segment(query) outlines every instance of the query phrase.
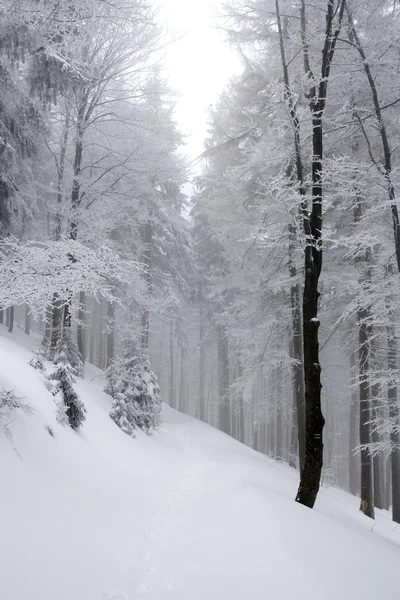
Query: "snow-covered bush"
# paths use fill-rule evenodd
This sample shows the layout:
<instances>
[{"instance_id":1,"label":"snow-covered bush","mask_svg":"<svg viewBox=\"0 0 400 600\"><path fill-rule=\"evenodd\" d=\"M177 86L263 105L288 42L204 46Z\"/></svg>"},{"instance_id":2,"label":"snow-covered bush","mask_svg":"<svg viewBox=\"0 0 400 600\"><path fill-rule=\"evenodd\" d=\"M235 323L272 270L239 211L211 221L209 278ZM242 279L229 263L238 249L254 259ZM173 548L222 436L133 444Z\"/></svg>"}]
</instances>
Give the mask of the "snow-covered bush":
<instances>
[{"instance_id":1,"label":"snow-covered bush","mask_svg":"<svg viewBox=\"0 0 400 600\"><path fill-rule=\"evenodd\" d=\"M139 351L134 341L128 341L123 357L116 360L107 371L108 382L104 390L113 397L113 404L109 415L119 427L127 434L134 437L134 429L139 428L148 434L160 424L162 402L157 379L151 368L148 358Z\"/></svg>"},{"instance_id":2,"label":"snow-covered bush","mask_svg":"<svg viewBox=\"0 0 400 600\"><path fill-rule=\"evenodd\" d=\"M17 397L15 393L11 390L6 390L0 387L0 422L8 438L12 438L10 430L8 426L13 411L19 409L23 411L26 415L30 416L33 414L33 410L29 404L23 399Z\"/></svg>"},{"instance_id":3,"label":"snow-covered bush","mask_svg":"<svg viewBox=\"0 0 400 600\"><path fill-rule=\"evenodd\" d=\"M28 363L30 366L42 373L44 373L45 369L44 364L42 358L38 354L34 354L34 355L30 360Z\"/></svg>"},{"instance_id":4,"label":"snow-covered bush","mask_svg":"<svg viewBox=\"0 0 400 600\"><path fill-rule=\"evenodd\" d=\"M57 366L56 370L48 377L49 381L54 381L55 385L52 391L53 395L61 394L62 403L58 408L57 418L59 422L64 423L67 421L73 429L78 429L85 419L86 408L72 385L76 382L74 376L83 376L83 362L77 346L73 340L70 331L67 329L64 331L57 348L56 357L54 361Z\"/></svg>"}]
</instances>

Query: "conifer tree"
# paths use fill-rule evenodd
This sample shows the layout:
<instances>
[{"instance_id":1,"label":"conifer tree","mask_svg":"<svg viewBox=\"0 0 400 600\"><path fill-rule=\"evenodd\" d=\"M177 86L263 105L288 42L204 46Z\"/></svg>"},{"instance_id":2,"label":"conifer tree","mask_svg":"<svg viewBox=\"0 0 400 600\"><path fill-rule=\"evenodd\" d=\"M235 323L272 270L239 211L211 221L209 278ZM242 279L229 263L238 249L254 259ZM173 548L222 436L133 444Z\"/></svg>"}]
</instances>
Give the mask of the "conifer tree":
<instances>
[{"instance_id":1,"label":"conifer tree","mask_svg":"<svg viewBox=\"0 0 400 600\"><path fill-rule=\"evenodd\" d=\"M110 416L118 426L127 434L133 437L135 429L140 428L148 434L160 424L162 402L158 383L147 356L142 354L135 340L130 339L125 344L125 351L123 357L115 361L107 371L108 382L104 391L113 397L113 404L110 412Z\"/></svg>"},{"instance_id":2,"label":"conifer tree","mask_svg":"<svg viewBox=\"0 0 400 600\"><path fill-rule=\"evenodd\" d=\"M77 346L73 340L71 334L70 329L66 328L59 343L55 360L57 367L55 371L47 378L51 381L57 382L52 393L56 396L60 391L62 399L64 411L69 424L75 430L79 428L85 419L86 408L74 388L75 376L83 376L83 362Z\"/></svg>"}]
</instances>

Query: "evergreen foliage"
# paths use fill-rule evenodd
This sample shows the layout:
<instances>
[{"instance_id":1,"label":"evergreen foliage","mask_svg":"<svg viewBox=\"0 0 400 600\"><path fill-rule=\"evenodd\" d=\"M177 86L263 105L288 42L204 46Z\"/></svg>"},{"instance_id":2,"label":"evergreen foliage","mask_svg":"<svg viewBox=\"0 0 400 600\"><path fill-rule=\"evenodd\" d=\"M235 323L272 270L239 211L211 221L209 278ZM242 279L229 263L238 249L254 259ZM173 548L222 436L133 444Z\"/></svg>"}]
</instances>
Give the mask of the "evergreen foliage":
<instances>
[{"instance_id":1,"label":"evergreen foliage","mask_svg":"<svg viewBox=\"0 0 400 600\"><path fill-rule=\"evenodd\" d=\"M126 345L124 356L113 363L107 372L108 382L104 390L113 397L113 404L109 415L119 427L127 434L134 437L134 429L139 428L148 434L160 424L162 403L159 387L156 376L152 370L148 358L141 353L134 342L130 341Z\"/></svg>"},{"instance_id":2,"label":"evergreen foliage","mask_svg":"<svg viewBox=\"0 0 400 600\"><path fill-rule=\"evenodd\" d=\"M76 344L72 339L71 332L67 329L64 331L58 346L56 357L54 361L57 366L56 370L47 378L56 382L52 392L54 396L61 392L64 410L59 411L59 421L64 422L64 418L60 418L60 414L64 412L70 426L74 429L78 429L85 419L86 408L72 385L76 382L74 376L83 376L83 369L82 358Z\"/></svg>"}]
</instances>

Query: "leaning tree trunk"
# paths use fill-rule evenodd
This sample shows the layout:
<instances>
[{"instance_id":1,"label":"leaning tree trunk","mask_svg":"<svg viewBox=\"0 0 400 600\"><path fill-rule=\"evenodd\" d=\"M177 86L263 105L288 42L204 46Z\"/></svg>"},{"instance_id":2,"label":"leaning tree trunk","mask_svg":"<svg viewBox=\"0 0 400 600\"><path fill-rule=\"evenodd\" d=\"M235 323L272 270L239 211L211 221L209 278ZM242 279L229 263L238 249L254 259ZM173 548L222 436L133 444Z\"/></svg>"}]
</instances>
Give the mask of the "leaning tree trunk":
<instances>
[{"instance_id":1,"label":"leaning tree trunk","mask_svg":"<svg viewBox=\"0 0 400 600\"><path fill-rule=\"evenodd\" d=\"M312 120L312 204L310 216L304 213L304 220L306 237L305 258L305 278L303 298L303 332L306 430L305 459L296 501L310 508L313 507L319 490L323 458L323 443L322 434L325 421L321 409L321 368L319 360L319 334L318 303L319 294L318 286L322 265L322 247L323 155L323 119L326 103L331 66L343 18L344 0L338 0L338 6L334 6L333 0L328 0L326 15L326 24L319 86L314 83L315 79L310 68L306 35L306 24L305 1L301 1L301 29L305 72L310 79L310 105ZM334 21L337 15L338 20L334 31Z\"/></svg>"}]
</instances>

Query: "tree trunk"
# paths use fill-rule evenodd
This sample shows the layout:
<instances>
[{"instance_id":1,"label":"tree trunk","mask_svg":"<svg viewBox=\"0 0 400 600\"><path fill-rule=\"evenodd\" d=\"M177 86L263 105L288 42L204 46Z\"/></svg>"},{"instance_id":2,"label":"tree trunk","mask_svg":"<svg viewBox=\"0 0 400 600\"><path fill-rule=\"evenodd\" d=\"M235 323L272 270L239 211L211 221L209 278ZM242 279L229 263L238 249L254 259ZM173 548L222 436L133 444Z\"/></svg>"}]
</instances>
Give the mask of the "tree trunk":
<instances>
[{"instance_id":1,"label":"tree trunk","mask_svg":"<svg viewBox=\"0 0 400 600\"><path fill-rule=\"evenodd\" d=\"M56 348L60 339L62 330L62 321L63 309L61 301L58 294L53 294L52 304L51 323L50 353L50 360L54 359Z\"/></svg>"},{"instance_id":2,"label":"tree trunk","mask_svg":"<svg viewBox=\"0 0 400 600\"><path fill-rule=\"evenodd\" d=\"M11 333L13 332L14 324L14 306L10 306L9 311L9 322L8 329L9 333Z\"/></svg>"},{"instance_id":3,"label":"tree trunk","mask_svg":"<svg viewBox=\"0 0 400 600\"><path fill-rule=\"evenodd\" d=\"M141 235L143 247L142 261L144 272L144 279L146 287L146 293L149 299L150 299L152 292L152 256L153 234L153 228L151 223L147 222L142 227ZM149 345L150 313L147 307L142 314L141 325L141 346L144 351L148 352Z\"/></svg>"},{"instance_id":4,"label":"tree trunk","mask_svg":"<svg viewBox=\"0 0 400 600\"><path fill-rule=\"evenodd\" d=\"M86 296L84 291L81 291L79 295L79 308L78 313L77 336L77 340L78 348L80 352L82 357L83 363L85 363L86 357L85 339L86 319Z\"/></svg>"},{"instance_id":5,"label":"tree trunk","mask_svg":"<svg viewBox=\"0 0 400 600\"><path fill-rule=\"evenodd\" d=\"M4 323L4 310L2 309L0 309L0 324L3 325Z\"/></svg>"},{"instance_id":6,"label":"tree trunk","mask_svg":"<svg viewBox=\"0 0 400 600\"><path fill-rule=\"evenodd\" d=\"M30 335L31 322L31 318L28 305L25 305L25 324L24 331L26 335Z\"/></svg>"},{"instance_id":7,"label":"tree trunk","mask_svg":"<svg viewBox=\"0 0 400 600\"><path fill-rule=\"evenodd\" d=\"M107 368L111 365L114 359L115 349L115 304L109 300L107 310L107 347L106 364Z\"/></svg>"},{"instance_id":8,"label":"tree trunk","mask_svg":"<svg viewBox=\"0 0 400 600\"><path fill-rule=\"evenodd\" d=\"M390 428L391 454L391 471L392 493L392 507L393 521L400 524L400 434L398 430L398 426L400 419L400 414L397 393L397 385L396 381L398 368L397 361L397 342L396 338L395 327L391 325L387 329L388 345L388 364L389 378L387 391L388 399L389 416L391 423L397 425Z\"/></svg>"},{"instance_id":9,"label":"tree trunk","mask_svg":"<svg viewBox=\"0 0 400 600\"><path fill-rule=\"evenodd\" d=\"M360 431L361 457L361 497L360 510L367 516L374 519L373 474L371 453L368 448L362 448L370 443L370 403L368 378L369 378L370 347L368 322L369 314L368 309L359 309L357 317L359 325L359 381L360 403Z\"/></svg>"},{"instance_id":10,"label":"tree trunk","mask_svg":"<svg viewBox=\"0 0 400 600\"><path fill-rule=\"evenodd\" d=\"M185 357L186 353L184 344L182 342L181 346L180 361L180 376L179 399L179 411L185 413Z\"/></svg>"},{"instance_id":11,"label":"tree trunk","mask_svg":"<svg viewBox=\"0 0 400 600\"><path fill-rule=\"evenodd\" d=\"M319 360L319 334L318 303L319 294L318 286L322 265L322 247L323 155L323 117L326 105L329 77L337 39L341 29L344 7L344 0L340 0L337 7L329 0L326 12L326 23L320 81L317 87L311 71L308 56L308 46L306 36L306 24L305 1L301 1L301 28L305 73L310 79L310 107L312 118L312 204L310 217L305 210L303 213L306 238L305 257L305 278L303 298L303 334L306 426L305 460L296 500L309 508L313 507L319 490L323 458L323 443L322 434L325 421L321 409L321 368ZM337 15L336 29L334 29L334 21Z\"/></svg>"},{"instance_id":12,"label":"tree trunk","mask_svg":"<svg viewBox=\"0 0 400 600\"><path fill-rule=\"evenodd\" d=\"M200 420L206 421L205 408L205 345L205 324L204 307L202 291L202 287L200 283L199 288L199 412Z\"/></svg>"},{"instance_id":13,"label":"tree trunk","mask_svg":"<svg viewBox=\"0 0 400 600\"><path fill-rule=\"evenodd\" d=\"M354 391L352 387L351 395L349 429L349 489L350 493L356 496L359 494L360 462L359 453L355 451L359 443L358 409L359 404L357 395L354 388ZM354 351L352 352L351 357L355 357ZM353 368L351 372L355 372ZM353 358L352 362L355 362Z\"/></svg>"},{"instance_id":14,"label":"tree trunk","mask_svg":"<svg viewBox=\"0 0 400 600\"><path fill-rule=\"evenodd\" d=\"M49 347L51 338L52 316L52 306L53 305L49 304L46 309L45 318L45 330L43 339L41 343L41 345L45 350L46 354L46 356L49 351Z\"/></svg>"},{"instance_id":15,"label":"tree trunk","mask_svg":"<svg viewBox=\"0 0 400 600\"><path fill-rule=\"evenodd\" d=\"M173 321L171 318L170 323L170 365L169 388L169 405L175 409L174 388L174 356L173 333Z\"/></svg>"},{"instance_id":16,"label":"tree trunk","mask_svg":"<svg viewBox=\"0 0 400 600\"><path fill-rule=\"evenodd\" d=\"M218 346L218 368L219 372L218 377L219 413L219 426L221 430L228 434L231 434L230 425L230 403L229 386L230 382L229 377L229 365L228 342L226 332L222 325L217 326Z\"/></svg>"},{"instance_id":17,"label":"tree trunk","mask_svg":"<svg viewBox=\"0 0 400 600\"><path fill-rule=\"evenodd\" d=\"M373 493L374 501L374 506L379 509L383 509L383 478L381 461L381 457L379 453L374 453L373 459L373 481L374 489ZM374 422L377 422L379 415L379 406L378 406L380 391L380 385L375 384L371 386L371 419L373 423L371 430L371 443L377 443L380 441L380 437L375 428ZM372 341L370 346L373 346Z\"/></svg>"}]
</instances>

